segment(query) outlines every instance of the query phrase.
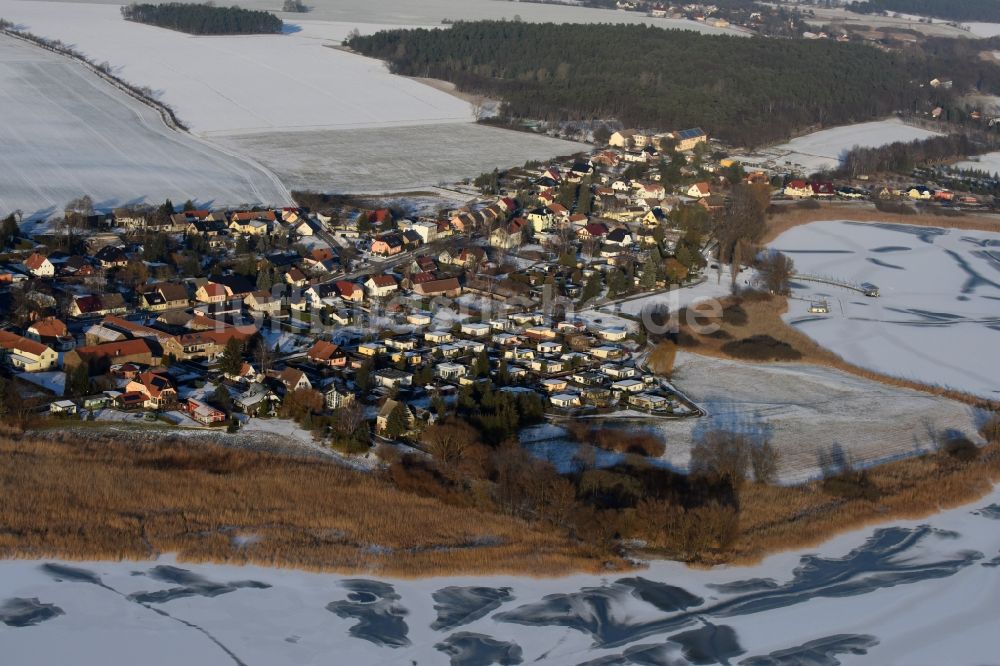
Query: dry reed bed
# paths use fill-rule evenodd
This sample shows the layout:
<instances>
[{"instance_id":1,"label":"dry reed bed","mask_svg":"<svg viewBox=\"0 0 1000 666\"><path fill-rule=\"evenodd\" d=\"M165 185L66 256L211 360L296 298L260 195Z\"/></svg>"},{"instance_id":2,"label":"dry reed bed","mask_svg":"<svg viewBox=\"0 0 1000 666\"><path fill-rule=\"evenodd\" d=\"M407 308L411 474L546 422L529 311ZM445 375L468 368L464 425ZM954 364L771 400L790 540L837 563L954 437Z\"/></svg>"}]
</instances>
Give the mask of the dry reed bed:
<instances>
[{"instance_id":1,"label":"dry reed bed","mask_svg":"<svg viewBox=\"0 0 1000 666\"><path fill-rule=\"evenodd\" d=\"M827 492L820 481L794 487L748 485L741 491L740 536L730 557L725 557L724 561L739 564L751 564L776 551L814 546L836 534L891 520L924 518L937 512L971 502L990 492L1000 477L1000 443L994 442L982 448L978 459L963 462L941 452L884 464L867 470L868 481L876 495L876 499L846 498Z\"/></svg>"},{"instance_id":2,"label":"dry reed bed","mask_svg":"<svg viewBox=\"0 0 1000 666\"><path fill-rule=\"evenodd\" d=\"M320 570L372 571L399 576L449 574L457 572L550 575L600 568L605 562L593 559L559 532L467 507L458 507L399 491L374 475L356 472L331 463L226 448L211 443L127 444L111 441L60 442L0 435L0 557L62 557L76 559L144 559L175 552L181 560L250 563Z\"/></svg>"},{"instance_id":3,"label":"dry reed bed","mask_svg":"<svg viewBox=\"0 0 1000 666\"><path fill-rule=\"evenodd\" d=\"M902 224L915 226L934 227L976 231L1000 232L1000 217L983 214L965 214L958 216L923 214L902 214L878 211L873 205L860 206L852 203L822 202L819 208L796 208L789 205L782 213L769 215L764 236L760 242L763 245L769 244L786 231L792 228L814 222L839 220L861 222Z\"/></svg>"}]
</instances>

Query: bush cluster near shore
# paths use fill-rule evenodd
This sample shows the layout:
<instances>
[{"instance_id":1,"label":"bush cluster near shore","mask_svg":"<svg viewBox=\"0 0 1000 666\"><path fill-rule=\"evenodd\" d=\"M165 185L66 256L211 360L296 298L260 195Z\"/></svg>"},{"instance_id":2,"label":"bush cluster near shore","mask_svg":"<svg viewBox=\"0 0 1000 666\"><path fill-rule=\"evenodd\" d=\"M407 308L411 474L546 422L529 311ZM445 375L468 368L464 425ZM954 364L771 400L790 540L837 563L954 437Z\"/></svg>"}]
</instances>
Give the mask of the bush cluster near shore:
<instances>
[{"instance_id":1,"label":"bush cluster near shore","mask_svg":"<svg viewBox=\"0 0 1000 666\"><path fill-rule=\"evenodd\" d=\"M257 10L249 10L238 7L217 7L206 4L167 3L158 5L150 4L131 4L121 8L122 17L128 20L197 35L235 35L258 34L277 34L282 32L283 22L271 13Z\"/></svg>"}]
</instances>

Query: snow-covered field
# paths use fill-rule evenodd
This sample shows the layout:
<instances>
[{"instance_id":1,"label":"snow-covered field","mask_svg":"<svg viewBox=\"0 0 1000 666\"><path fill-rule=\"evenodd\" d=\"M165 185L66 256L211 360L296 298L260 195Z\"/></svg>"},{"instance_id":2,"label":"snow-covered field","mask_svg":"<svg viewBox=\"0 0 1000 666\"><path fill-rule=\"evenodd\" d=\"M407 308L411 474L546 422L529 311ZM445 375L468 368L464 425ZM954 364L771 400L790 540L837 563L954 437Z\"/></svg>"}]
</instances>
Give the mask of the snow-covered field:
<instances>
[{"instance_id":1,"label":"snow-covered field","mask_svg":"<svg viewBox=\"0 0 1000 666\"><path fill-rule=\"evenodd\" d=\"M706 417L675 420L648 419L628 423L628 428L650 430L663 437L667 448L662 460L673 469L687 470L692 439L715 428L736 431L755 437L768 437L782 455L778 472L783 483L797 483L822 475L824 461L850 461L861 467L936 449L935 439L947 431L963 433L974 441L980 441L977 430L985 414L976 413L964 404L907 389L893 387L828 368L801 364L755 364L706 357L682 352L677 357L672 382L707 413ZM553 441L531 444L531 451L562 468L570 462L576 446L548 432ZM606 465L617 461L607 457Z\"/></svg>"},{"instance_id":2,"label":"snow-covered field","mask_svg":"<svg viewBox=\"0 0 1000 666\"><path fill-rule=\"evenodd\" d=\"M1000 606L1000 490L977 502L921 521L903 521L847 533L816 548L772 556L756 566L694 570L673 562L653 562L647 569L625 574L569 576L557 579L532 579L512 576L391 579L372 573L350 576L262 568L177 563L167 556L153 562L68 562L33 560L0 562L0 638L5 662L12 665L199 664L291 665L330 664L450 664L660 665L705 664L846 666L871 663L969 666L996 662L996 619ZM243 534L237 542L252 550L256 535Z\"/></svg>"},{"instance_id":3,"label":"snow-covered field","mask_svg":"<svg viewBox=\"0 0 1000 666\"><path fill-rule=\"evenodd\" d=\"M20 208L28 219L60 212L68 201L88 193L100 207L111 207L130 202L161 202L168 197L177 202L192 199L203 204L230 205L258 202L280 204L288 200L288 194L273 175L245 160L237 159L194 138L169 130L154 111L110 86L81 65L10 37L0 37L0 87L5 99L0 105L0 145L4 146L0 167L0 215Z\"/></svg>"},{"instance_id":4,"label":"snow-covered field","mask_svg":"<svg viewBox=\"0 0 1000 666\"><path fill-rule=\"evenodd\" d=\"M369 32L419 20L401 11L399 21L347 22L316 20L323 12L287 16L286 34L227 37L199 37L121 20L117 4L61 3L30 0L0 0L0 16L14 21L18 28L65 42L95 62L109 62L116 76L133 84L150 88L158 99L171 106L192 132L223 150L241 155L279 174L288 188L343 192L381 192L411 189L472 177L484 171L580 151L586 146L532 134L509 132L473 125L473 108L467 100L413 79L392 75L383 63L335 48L354 27ZM74 179L48 173L45 182L75 190L69 197L58 196L57 206L80 193ZM147 194L137 182L125 181L116 190ZM176 160L154 163L166 173L181 171ZM265 200L246 197L232 202L222 190L215 204ZM229 169L244 172L253 169L236 157ZM103 161L106 157L94 147L86 158ZM28 151L20 159L26 163L37 157ZM129 151L155 157L156 150ZM285 201L271 192L271 204ZM30 201L36 194L29 191L24 198ZM490 6L514 4L489 1Z\"/></svg>"},{"instance_id":5,"label":"snow-covered field","mask_svg":"<svg viewBox=\"0 0 1000 666\"><path fill-rule=\"evenodd\" d=\"M278 133L259 133L213 138L228 149L251 155L270 167L290 189L309 189L319 191L377 193L413 190L435 185L453 183L494 169L521 165L529 160L544 160L588 150L589 146L539 135L500 129L472 123L457 123L407 127L369 128L350 130L325 130Z\"/></svg>"},{"instance_id":6,"label":"snow-covered field","mask_svg":"<svg viewBox=\"0 0 1000 666\"><path fill-rule=\"evenodd\" d=\"M984 38L988 38L1000 35L1000 24L996 23L972 22L963 24L971 33L973 37Z\"/></svg>"},{"instance_id":7,"label":"snow-covered field","mask_svg":"<svg viewBox=\"0 0 1000 666\"><path fill-rule=\"evenodd\" d=\"M752 157L768 159L798 171L805 176L821 170L830 170L838 167L847 151L855 147L877 147L899 141L908 141L927 138L938 133L907 125L897 119L889 119L826 129L793 139L787 143L761 151Z\"/></svg>"},{"instance_id":8,"label":"snow-covered field","mask_svg":"<svg viewBox=\"0 0 1000 666\"><path fill-rule=\"evenodd\" d=\"M296 24L302 21L324 21L343 22L365 33L367 25L385 26L441 26L444 20L521 20L531 22L577 23L641 23L669 29L685 29L714 34L747 34L734 28L717 28L697 21L651 18L641 13L589 8L577 6L491 0L367 0L363 2L350 2L343 0L316 0L306 3L311 10L305 14L279 12L281 3L273 0L244 0L239 6L274 12L286 22ZM120 5L119 0L103 0L104 4ZM82 0L89 5L94 0ZM184 0L196 3L203 0Z\"/></svg>"},{"instance_id":9,"label":"snow-covered field","mask_svg":"<svg viewBox=\"0 0 1000 666\"><path fill-rule=\"evenodd\" d=\"M799 273L833 276L857 283L870 282L881 288L881 298L869 298L841 288L808 282L796 282L792 294L806 301L793 301L785 320L852 363L890 374L994 398L1000 397L1000 355L995 352L1000 341L1000 234L888 224L867 224L847 222L818 222L792 229L777 238L771 246L791 256ZM808 315L808 301L826 299L830 305L829 315Z\"/></svg>"},{"instance_id":10,"label":"snow-covered field","mask_svg":"<svg viewBox=\"0 0 1000 666\"><path fill-rule=\"evenodd\" d=\"M471 107L460 99L410 79L392 76L381 62L328 47L335 41L320 38L322 33L208 37L200 37L123 20L116 5L106 5L0 0L0 14L31 32L70 44L96 62L109 61L117 76L132 83L150 87L196 133L204 135L235 132L274 131L296 129L378 127L472 120ZM344 34L349 27L335 32L337 36Z\"/></svg>"},{"instance_id":11,"label":"snow-covered field","mask_svg":"<svg viewBox=\"0 0 1000 666\"><path fill-rule=\"evenodd\" d=\"M993 152L974 157L956 164L955 167L962 169L972 169L985 171L991 174L995 174L1000 173L1000 152Z\"/></svg>"}]
</instances>

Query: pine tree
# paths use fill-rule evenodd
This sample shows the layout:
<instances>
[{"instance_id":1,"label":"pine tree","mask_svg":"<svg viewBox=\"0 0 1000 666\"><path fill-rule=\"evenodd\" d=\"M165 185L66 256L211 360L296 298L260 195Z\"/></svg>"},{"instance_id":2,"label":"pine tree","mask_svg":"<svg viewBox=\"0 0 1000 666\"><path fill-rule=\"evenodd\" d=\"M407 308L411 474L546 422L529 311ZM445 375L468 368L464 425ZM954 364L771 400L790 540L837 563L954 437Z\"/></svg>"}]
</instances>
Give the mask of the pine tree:
<instances>
[{"instance_id":1,"label":"pine tree","mask_svg":"<svg viewBox=\"0 0 1000 666\"><path fill-rule=\"evenodd\" d=\"M242 344L239 339L235 337L231 337L227 342L223 353L220 357L220 370L226 375L234 376L239 374L243 364L242 353Z\"/></svg>"},{"instance_id":2,"label":"pine tree","mask_svg":"<svg viewBox=\"0 0 1000 666\"><path fill-rule=\"evenodd\" d=\"M647 291L651 290L655 287L658 276L658 272L657 251L654 249L649 251L648 255L643 265L640 277L639 285L643 291Z\"/></svg>"}]
</instances>

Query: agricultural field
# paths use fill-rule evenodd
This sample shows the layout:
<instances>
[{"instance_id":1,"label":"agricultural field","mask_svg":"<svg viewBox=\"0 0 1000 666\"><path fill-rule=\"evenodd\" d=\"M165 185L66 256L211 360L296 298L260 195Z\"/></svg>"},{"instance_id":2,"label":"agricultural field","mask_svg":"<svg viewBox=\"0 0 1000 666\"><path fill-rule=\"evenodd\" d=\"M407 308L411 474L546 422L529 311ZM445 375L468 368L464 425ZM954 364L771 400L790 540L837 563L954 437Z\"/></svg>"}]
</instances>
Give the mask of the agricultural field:
<instances>
[{"instance_id":1,"label":"agricultural field","mask_svg":"<svg viewBox=\"0 0 1000 666\"><path fill-rule=\"evenodd\" d=\"M273 134L261 133L216 137L215 141L230 150L243 154L251 154L275 171L290 189L336 192L378 193L410 190L434 185L453 183L493 169L520 165L529 160L546 160L558 155L567 155L588 150L588 145L528 133L511 131L472 123L457 123L408 127L370 128L347 131L323 130Z\"/></svg>"},{"instance_id":2,"label":"agricultural field","mask_svg":"<svg viewBox=\"0 0 1000 666\"><path fill-rule=\"evenodd\" d=\"M420 81L390 74L383 63L339 49L340 42L355 26L371 32L391 25L313 20L321 11L307 13L308 21L290 17L286 35L199 37L122 20L116 4L64 3L53 13L51 2L0 0L0 16L15 21L20 29L69 44L95 62L109 62L115 75L130 83L150 88L158 99L172 107L193 134L227 152L248 157L278 174L289 189L310 189L343 193L399 191L463 179L494 168L518 165L530 159L545 159L585 149L582 145L533 134L510 132L474 125L475 108L466 98ZM269 203L283 203L286 199L275 196Z\"/></svg>"},{"instance_id":3,"label":"agricultural field","mask_svg":"<svg viewBox=\"0 0 1000 666\"><path fill-rule=\"evenodd\" d=\"M247 0L238 4L243 8L271 11L288 23L322 21L343 22L366 33L366 26L377 26L381 30L389 25L404 26L442 26L445 21L502 20L521 20L530 22L581 23L642 23L663 28L687 29L708 33L745 34L734 28L718 28L695 21L646 17L642 13L580 7L570 3L560 5L498 0L423 0L416 2L409 0L372 0L362 3L351 3L334 0L318 0L306 3L310 10L305 13L286 13L279 11L282 3L271 0ZM121 5L116 0L82 0L87 4ZM183 0L197 3L203 0Z\"/></svg>"},{"instance_id":4,"label":"agricultural field","mask_svg":"<svg viewBox=\"0 0 1000 666\"><path fill-rule=\"evenodd\" d=\"M834 277L856 283L871 282L880 288L881 296L873 299L839 287L803 281L793 282L793 300L785 321L851 363L891 375L958 390L993 399L1000 397L1000 355L990 352L1000 341L1000 315L997 305L1000 294L1000 234L891 224L866 224L846 222L815 222L785 232L770 245L793 258L797 272ZM831 308L829 314L808 314L809 302L826 300Z\"/></svg>"},{"instance_id":5,"label":"agricultural field","mask_svg":"<svg viewBox=\"0 0 1000 666\"><path fill-rule=\"evenodd\" d=\"M679 563L657 561L635 572L543 578L508 576L398 579L371 572L361 576L178 562L166 555L150 561L108 562L69 562L45 559L0 561L0 637L11 663L141 664L324 664L335 663L452 664L712 664L812 664L911 663L973 665L995 660L995 618L1000 609L1000 490L982 499L923 520L903 520L846 533L819 546L773 556L754 566L691 569ZM233 535L249 550L259 546L255 534Z\"/></svg>"},{"instance_id":6,"label":"agricultural field","mask_svg":"<svg viewBox=\"0 0 1000 666\"><path fill-rule=\"evenodd\" d=\"M68 201L88 193L99 207L108 208L132 202L162 202L166 197L179 202L190 198L204 205L237 205L247 203L281 204L290 200L287 191L268 170L167 128L156 112L114 88L81 65L11 37L0 37L0 86L6 98L0 109L0 142L4 147L0 170L0 213L21 209L27 221L60 212Z\"/></svg>"},{"instance_id":7,"label":"agricultural field","mask_svg":"<svg viewBox=\"0 0 1000 666\"><path fill-rule=\"evenodd\" d=\"M804 176L823 170L832 170L839 167L846 153L854 147L877 147L900 141L909 141L931 137L938 133L907 125L895 118L826 129L793 139L786 143L763 150L750 156L749 162L769 160L776 164L795 170Z\"/></svg>"}]
</instances>

